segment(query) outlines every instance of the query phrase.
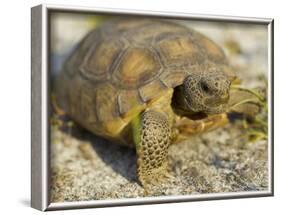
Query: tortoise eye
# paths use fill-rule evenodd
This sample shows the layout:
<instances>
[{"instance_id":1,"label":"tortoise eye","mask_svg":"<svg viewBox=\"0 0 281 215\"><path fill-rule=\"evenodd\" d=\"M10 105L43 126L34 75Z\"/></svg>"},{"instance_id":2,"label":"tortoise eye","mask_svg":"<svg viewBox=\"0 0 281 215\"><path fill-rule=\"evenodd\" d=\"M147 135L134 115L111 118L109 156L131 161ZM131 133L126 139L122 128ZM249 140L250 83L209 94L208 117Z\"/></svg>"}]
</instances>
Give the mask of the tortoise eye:
<instances>
[{"instance_id":1,"label":"tortoise eye","mask_svg":"<svg viewBox=\"0 0 281 215\"><path fill-rule=\"evenodd\" d=\"M210 93L210 89L208 85L204 82L201 82L201 87L203 91L203 92L208 93Z\"/></svg>"}]
</instances>

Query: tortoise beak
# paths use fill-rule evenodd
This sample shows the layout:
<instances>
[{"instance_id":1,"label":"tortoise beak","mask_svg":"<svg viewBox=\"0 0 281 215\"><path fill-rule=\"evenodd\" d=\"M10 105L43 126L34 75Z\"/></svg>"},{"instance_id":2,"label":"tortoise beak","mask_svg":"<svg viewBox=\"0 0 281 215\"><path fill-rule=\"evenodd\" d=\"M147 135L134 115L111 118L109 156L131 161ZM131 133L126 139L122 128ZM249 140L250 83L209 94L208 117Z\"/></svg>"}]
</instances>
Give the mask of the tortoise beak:
<instances>
[{"instance_id":1,"label":"tortoise beak","mask_svg":"<svg viewBox=\"0 0 281 215\"><path fill-rule=\"evenodd\" d=\"M228 103L230 97L228 92L225 93L220 97L218 102L221 104L225 104Z\"/></svg>"},{"instance_id":2,"label":"tortoise beak","mask_svg":"<svg viewBox=\"0 0 281 215\"><path fill-rule=\"evenodd\" d=\"M215 107L211 107L208 109L204 111L207 115L210 115L219 114L223 113L227 111L228 105L226 102L225 104L221 104Z\"/></svg>"},{"instance_id":3,"label":"tortoise beak","mask_svg":"<svg viewBox=\"0 0 281 215\"><path fill-rule=\"evenodd\" d=\"M228 91L226 94L225 92L222 96L218 96L216 95L205 99L205 102L204 102L206 106L208 106L215 107L223 104L227 104L229 100L230 97Z\"/></svg>"}]
</instances>

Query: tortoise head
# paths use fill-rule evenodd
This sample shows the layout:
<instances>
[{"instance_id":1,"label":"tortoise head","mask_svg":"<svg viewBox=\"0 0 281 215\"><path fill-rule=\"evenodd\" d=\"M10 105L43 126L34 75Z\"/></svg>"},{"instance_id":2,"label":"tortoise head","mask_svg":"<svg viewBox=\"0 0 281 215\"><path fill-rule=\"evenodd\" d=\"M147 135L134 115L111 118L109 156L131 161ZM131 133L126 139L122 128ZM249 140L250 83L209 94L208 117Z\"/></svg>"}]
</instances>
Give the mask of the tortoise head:
<instances>
[{"instance_id":1,"label":"tortoise head","mask_svg":"<svg viewBox=\"0 0 281 215\"><path fill-rule=\"evenodd\" d=\"M216 72L208 72L196 73L188 75L184 80L183 86L184 102L187 107L185 107L193 112L202 112L208 114L216 114L221 113L226 111L227 106L229 99L229 92L231 81L227 75L222 72L214 71Z\"/></svg>"}]
</instances>

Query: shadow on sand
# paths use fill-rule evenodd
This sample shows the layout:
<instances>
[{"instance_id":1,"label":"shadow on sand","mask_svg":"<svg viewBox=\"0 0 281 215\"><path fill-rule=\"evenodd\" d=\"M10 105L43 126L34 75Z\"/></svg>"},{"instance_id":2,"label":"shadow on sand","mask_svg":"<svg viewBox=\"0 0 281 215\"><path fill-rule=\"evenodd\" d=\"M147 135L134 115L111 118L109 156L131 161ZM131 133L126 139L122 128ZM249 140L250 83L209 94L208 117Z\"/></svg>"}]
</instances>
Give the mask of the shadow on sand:
<instances>
[{"instance_id":1,"label":"shadow on sand","mask_svg":"<svg viewBox=\"0 0 281 215\"><path fill-rule=\"evenodd\" d=\"M94 150L106 165L111 167L114 171L121 175L131 182L137 182L136 171L136 154L135 149L127 146L121 145L112 142L101 137L95 135L85 130L77 125L75 125L71 130L71 132L63 130L64 132L71 133L72 136L78 139L90 142L93 150Z\"/></svg>"}]
</instances>

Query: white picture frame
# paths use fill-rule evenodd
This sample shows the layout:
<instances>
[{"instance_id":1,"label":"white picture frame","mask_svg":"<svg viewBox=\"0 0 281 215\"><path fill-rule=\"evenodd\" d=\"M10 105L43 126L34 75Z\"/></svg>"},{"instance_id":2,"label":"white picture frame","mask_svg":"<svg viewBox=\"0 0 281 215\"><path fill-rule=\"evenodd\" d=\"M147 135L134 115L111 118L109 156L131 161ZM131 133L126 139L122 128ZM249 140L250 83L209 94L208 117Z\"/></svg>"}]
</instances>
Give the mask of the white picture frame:
<instances>
[{"instance_id":1,"label":"white picture frame","mask_svg":"<svg viewBox=\"0 0 281 215\"><path fill-rule=\"evenodd\" d=\"M155 11L144 11L100 8L94 8L75 6L45 5L39 5L31 9L31 17L32 35L31 39L32 45L32 53L31 57L32 69L32 87L31 91L32 95L32 120L32 149L31 153L32 159L31 180L31 207L44 211L63 209L85 208L130 205L149 204L160 203L194 201L254 197L273 196L273 156L273 75L273 65L274 43L273 44L274 23L273 19L224 16L204 15L200 15L180 13L170 13ZM269 127L268 148L268 171L269 185L267 191L250 191L230 193L210 194L199 194L195 196L179 196L151 197L132 199L100 200L54 203L50 202L49 191L50 185L49 166L50 168L49 129L49 104L50 100L49 85L49 69L48 65L49 39L49 18L48 18L50 11L68 11L86 13L118 14L127 15L153 16L158 17L199 20L203 21L208 20L223 22L251 23L267 25L268 31L268 83L269 91L268 99L269 114L268 123Z\"/></svg>"}]
</instances>

